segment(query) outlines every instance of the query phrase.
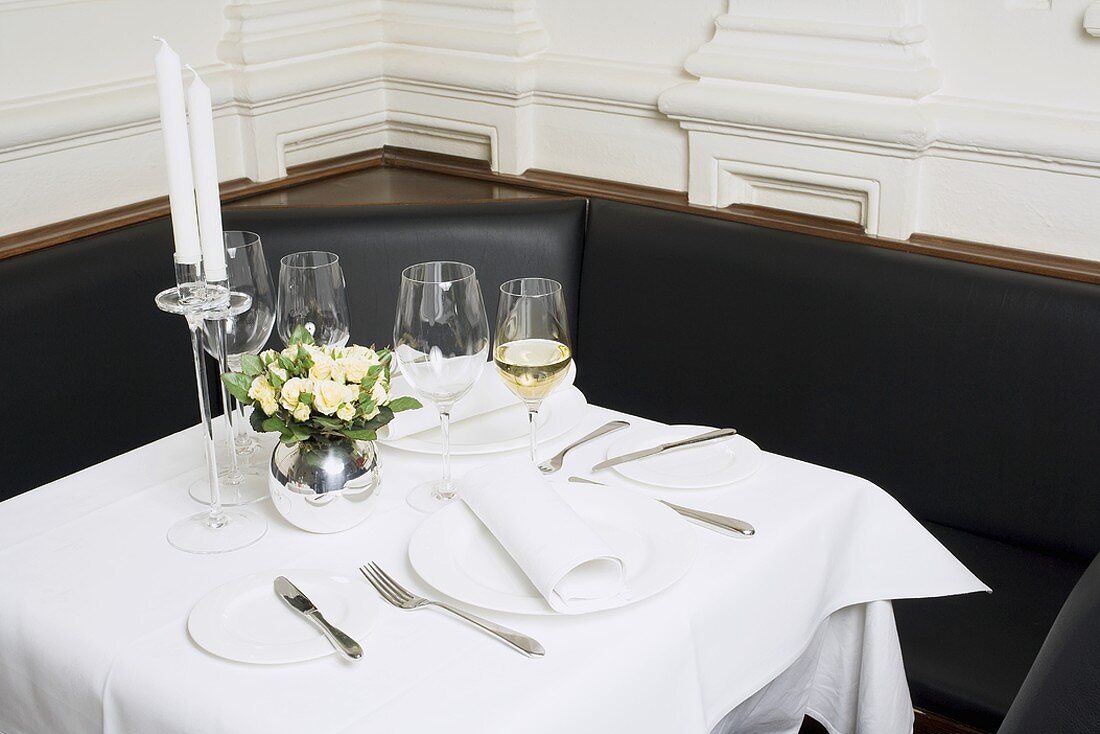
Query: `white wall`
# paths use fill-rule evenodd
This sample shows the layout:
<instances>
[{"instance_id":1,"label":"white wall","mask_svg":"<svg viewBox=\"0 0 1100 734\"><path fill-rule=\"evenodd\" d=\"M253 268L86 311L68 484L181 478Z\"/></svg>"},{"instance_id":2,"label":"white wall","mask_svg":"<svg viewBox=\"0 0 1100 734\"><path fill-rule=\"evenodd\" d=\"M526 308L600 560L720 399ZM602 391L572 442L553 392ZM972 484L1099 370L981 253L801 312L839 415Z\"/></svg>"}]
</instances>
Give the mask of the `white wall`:
<instances>
[{"instance_id":1,"label":"white wall","mask_svg":"<svg viewBox=\"0 0 1100 734\"><path fill-rule=\"evenodd\" d=\"M903 238L920 231L1100 260L1100 40L1084 30L1085 0L394 0L0 0L0 234L164 194L165 185L152 75L153 34L166 35L185 60L197 66L214 89L221 177L266 180L283 175L287 166L391 143L484 158L500 171L518 173L534 167L680 190L701 205L756 203L845 218L883 236Z\"/></svg>"}]
</instances>

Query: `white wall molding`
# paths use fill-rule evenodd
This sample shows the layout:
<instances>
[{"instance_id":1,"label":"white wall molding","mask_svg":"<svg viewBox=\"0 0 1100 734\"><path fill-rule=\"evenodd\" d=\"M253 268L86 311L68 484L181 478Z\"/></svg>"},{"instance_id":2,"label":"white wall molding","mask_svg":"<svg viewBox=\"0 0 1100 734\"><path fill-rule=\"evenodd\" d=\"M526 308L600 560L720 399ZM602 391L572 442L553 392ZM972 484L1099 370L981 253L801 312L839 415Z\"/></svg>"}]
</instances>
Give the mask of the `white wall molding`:
<instances>
[{"instance_id":1,"label":"white wall molding","mask_svg":"<svg viewBox=\"0 0 1100 734\"><path fill-rule=\"evenodd\" d=\"M717 18L714 37L686 59L685 69L699 79L662 92L658 107L689 134L689 200L708 206L755 203L859 222L871 233L902 240L919 231L1078 255L1085 244L1085 228L1060 226L1059 221L1100 220L1100 215L1061 203L1058 197L1037 194L1056 181L1067 203L1100 188L1100 110L1059 108L1006 100L988 100L944 94L942 76L930 53L930 34L921 21L921 0L730 0L727 12ZM996 216L964 216L953 207L954 220L942 214L952 196L978 206L984 199L999 212ZM1046 9L1031 1L1007 3L1005 11ZM878 205L870 207L870 189L877 191ZM1038 236L1044 223L1051 230L1045 241ZM1100 9L1092 15L1100 34ZM861 191L860 181L873 182L873 187ZM831 186L827 176L840 178Z\"/></svg>"},{"instance_id":2,"label":"white wall molding","mask_svg":"<svg viewBox=\"0 0 1100 734\"><path fill-rule=\"evenodd\" d=\"M46 7L55 7L59 6L98 2L103 2L106 0L0 0L0 13L12 11L29 10Z\"/></svg>"},{"instance_id":3,"label":"white wall molding","mask_svg":"<svg viewBox=\"0 0 1100 734\"><path fill-rule=\"evenodd\" d=\"M941 74L928 57L925 47L928 35L924 27L899 18L896 25L879 25L854 21L846 22L808 17L777 17L749 14L746 3L731 2L730 12L717 18L715 37L686 60L685 69L703 79L717 79L910 99L920 99L936 91L941 85ZM761 12L774 12L770 6ZM734 7L744 8L736 13Z\"/></svg>"},{"instance_id":4,"label":"white wall molding","mask_svg":"<svg viewBox=\"0 0 1100 734\"><path fill-rule=\"evenodd\" d=\"M217 48L219 58L224 62L240 66L261 64L335 51L342 52L376 43L382 39L382 17L380 0L348 0L320 3L307 0L281 0L277 2L264 2L260 0L247 0L226 6L225 15L229 22L229 28Z\"/></svg>"},{"instance_id":5,"label":"white wall molding","mask_svg":"<svg viewBox=\"0 0 1100 734\"><path fill-rule=\"evenodd\" d=\"M68 52L30 60L13 89L44 94L0 96L0 228L15 231L163 194L163 156L147 35L171 29L173 43L212 86L221 177L267 180L284 175L287 166L383 145L400 145L484 159L497 171L519 174L532 167L689 192L690 201L711 206L752 203L838 217L885 237L904 238L918 231L1100 259L1100 206L1100 48L1085 32L1100 36L1100 0L1010 0L983 3L980 10L957 0L701 0L687 5L629 0L210 0L157 7L154 20L141 0L0 0L6 33L17 42L49 31ZM978 44L967 30L980 23L995 29ZM95 52L88 51L87 28L96 28ZM18 60L34 54L33 45L22 44Z\"/></svg>"},{"instance_id":6,"label":"white wall molding","mask_svg":"<svg viewBox=\"0 0 1100 734\"><path fill-rule=\"evenodd\" d=\"M1084 28L1088 34L1094 37L1100 37L1100 0L1093 0L1087 7L1084 15L1083 22Z\"/></svg>"},{"instance_id":7,"label":"white wall molding","mask_svg":"<svg viewBox=\"0 0 1100 734\"><path fill-rule=\"evenodd\" d=\"M431 151L439 146L439 141L445 141L444 146L450 151L457 145L462 147L466 157L484 159L496 168L498 155L497 130L493 127L452 119L382 111L358 117L331 122L276 134L275 141L281 175L286 175L286 167L310 161L391 145Z\"/></svg>"},{"instance_id":8,"label":"white wall molding","mask_svg":"<svg viewBox=\"0 0 1100 734\"><path fill-rule=\"evenodd\" d=\"M736 204L748 204L813 214L820 214L859 225L870 234L877 234L879 226L879 183L874 180L799 169L718 159L714 159L715 175L715 206L723 208Z\"/></svg>"}]
</instances>

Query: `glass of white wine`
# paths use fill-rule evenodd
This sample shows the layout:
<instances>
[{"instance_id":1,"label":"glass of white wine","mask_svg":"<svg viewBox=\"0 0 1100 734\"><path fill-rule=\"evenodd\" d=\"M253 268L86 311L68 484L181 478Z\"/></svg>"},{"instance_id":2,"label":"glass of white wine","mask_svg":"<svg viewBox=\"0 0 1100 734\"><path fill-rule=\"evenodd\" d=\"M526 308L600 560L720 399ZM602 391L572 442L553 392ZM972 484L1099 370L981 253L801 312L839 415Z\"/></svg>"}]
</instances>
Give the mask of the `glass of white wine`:
<instances>
[{"instance_id":1,"label":"glass of white wine","mask_svg":"<svg viewBox=\"0 0 1100 734\"><path fill-rule=\"evenodd\" d=\"M521 278L504 282L500 287L494 354L494 363L505 385L525 403L529 414L531 459L536 462L538 411L542 402L566 378L572 358L572 349L569 334L567 313L561 283L545 278Z\"/></svg>"}]
</instances>

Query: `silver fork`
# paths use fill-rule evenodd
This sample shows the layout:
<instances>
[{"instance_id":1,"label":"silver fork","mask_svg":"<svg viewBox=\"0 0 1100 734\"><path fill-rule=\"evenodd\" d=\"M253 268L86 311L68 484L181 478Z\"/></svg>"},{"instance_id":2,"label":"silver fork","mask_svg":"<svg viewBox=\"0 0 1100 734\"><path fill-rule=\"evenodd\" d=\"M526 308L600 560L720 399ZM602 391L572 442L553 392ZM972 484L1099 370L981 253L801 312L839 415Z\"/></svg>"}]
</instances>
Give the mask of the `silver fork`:
<instances>
[{"instance_id":1,"label":"silver fork","mask_svg":"<svg viewBox=\"0 0 1100 734\"><path fill-rule=\"evenodd\" d=\"M554 473L562 468L565 454L569 451L583 444L612 432L629 427L629 422L621 420L616 420L607 423L562 449L559 453L538 465L538 469L544 474Z\"/></svg>"},{"instance_id":2,"label":"silver fork","mask_svg":"<svg viewBox=\"0 0 1100 734\"><path fill-rule=\"evenodd\" d=\"M496 636L517 650L531 657L542 657L545 653L543 646L532 638L484 619L446 603L427 599L413 594L407 590L372 561L365 566L359 567L360 571L385 601L402 610L413 610L431 606L437 606L467 621Z\"/></svg>"}]
</instances>

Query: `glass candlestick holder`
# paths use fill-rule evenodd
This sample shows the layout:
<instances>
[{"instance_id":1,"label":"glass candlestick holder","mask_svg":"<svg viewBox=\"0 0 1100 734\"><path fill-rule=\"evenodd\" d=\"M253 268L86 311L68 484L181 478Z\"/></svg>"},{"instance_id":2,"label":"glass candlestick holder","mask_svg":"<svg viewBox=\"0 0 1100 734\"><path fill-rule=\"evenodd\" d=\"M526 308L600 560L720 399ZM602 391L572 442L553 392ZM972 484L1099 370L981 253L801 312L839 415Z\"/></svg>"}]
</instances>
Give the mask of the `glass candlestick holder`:
<instances>
[{"instance_id":1,"label":"glass candlestick holder","mask_svg":"<svg viewBox=\"0 0 1100 734\"><path fill-rule=\"evenodd\" d=\"M259 471L260 467L243 467L236 445L237 430L236 423L243 420L243 411L239 414L235 413L234 400L226 385L220 381L226 447L223 452L225 464L217 473L220 501L223 507L234 507L254 503L270 497L267 481L268 473ZM236 314L216 310L205 313L206 328L205 332L211 352L217 357L220 374L230 371L227 349L227 319ZM189 487L190 496L197 501L205 504L212 501L210 480L204 477L196 480Z\"/></svg>"},{"instance_id":2,"label":"glass candlestick holder","mask_svg":"<svg viewBox=\"0 0 1100 734\"><path fill-rule=\"evenodd\" d=\"M184 316L190 332L200 413L202 422L207 480L211 489L209 506L206 511L179 520L168 529L167 540L172 546L187 552L204 554L228 552L249 546L263 537L267 530L267 521L252 512L237 509L227 510L221 504L209 391L205 368L202 327L205 318L224 318L242 313L251 307L251 297L242 293L231 292L225 283L205 283L195 279L200 276L197 266L182 269L177 258L177 287L165 290L156 296L156 304L162 311Z\"/></svg>"}]
</instances>

